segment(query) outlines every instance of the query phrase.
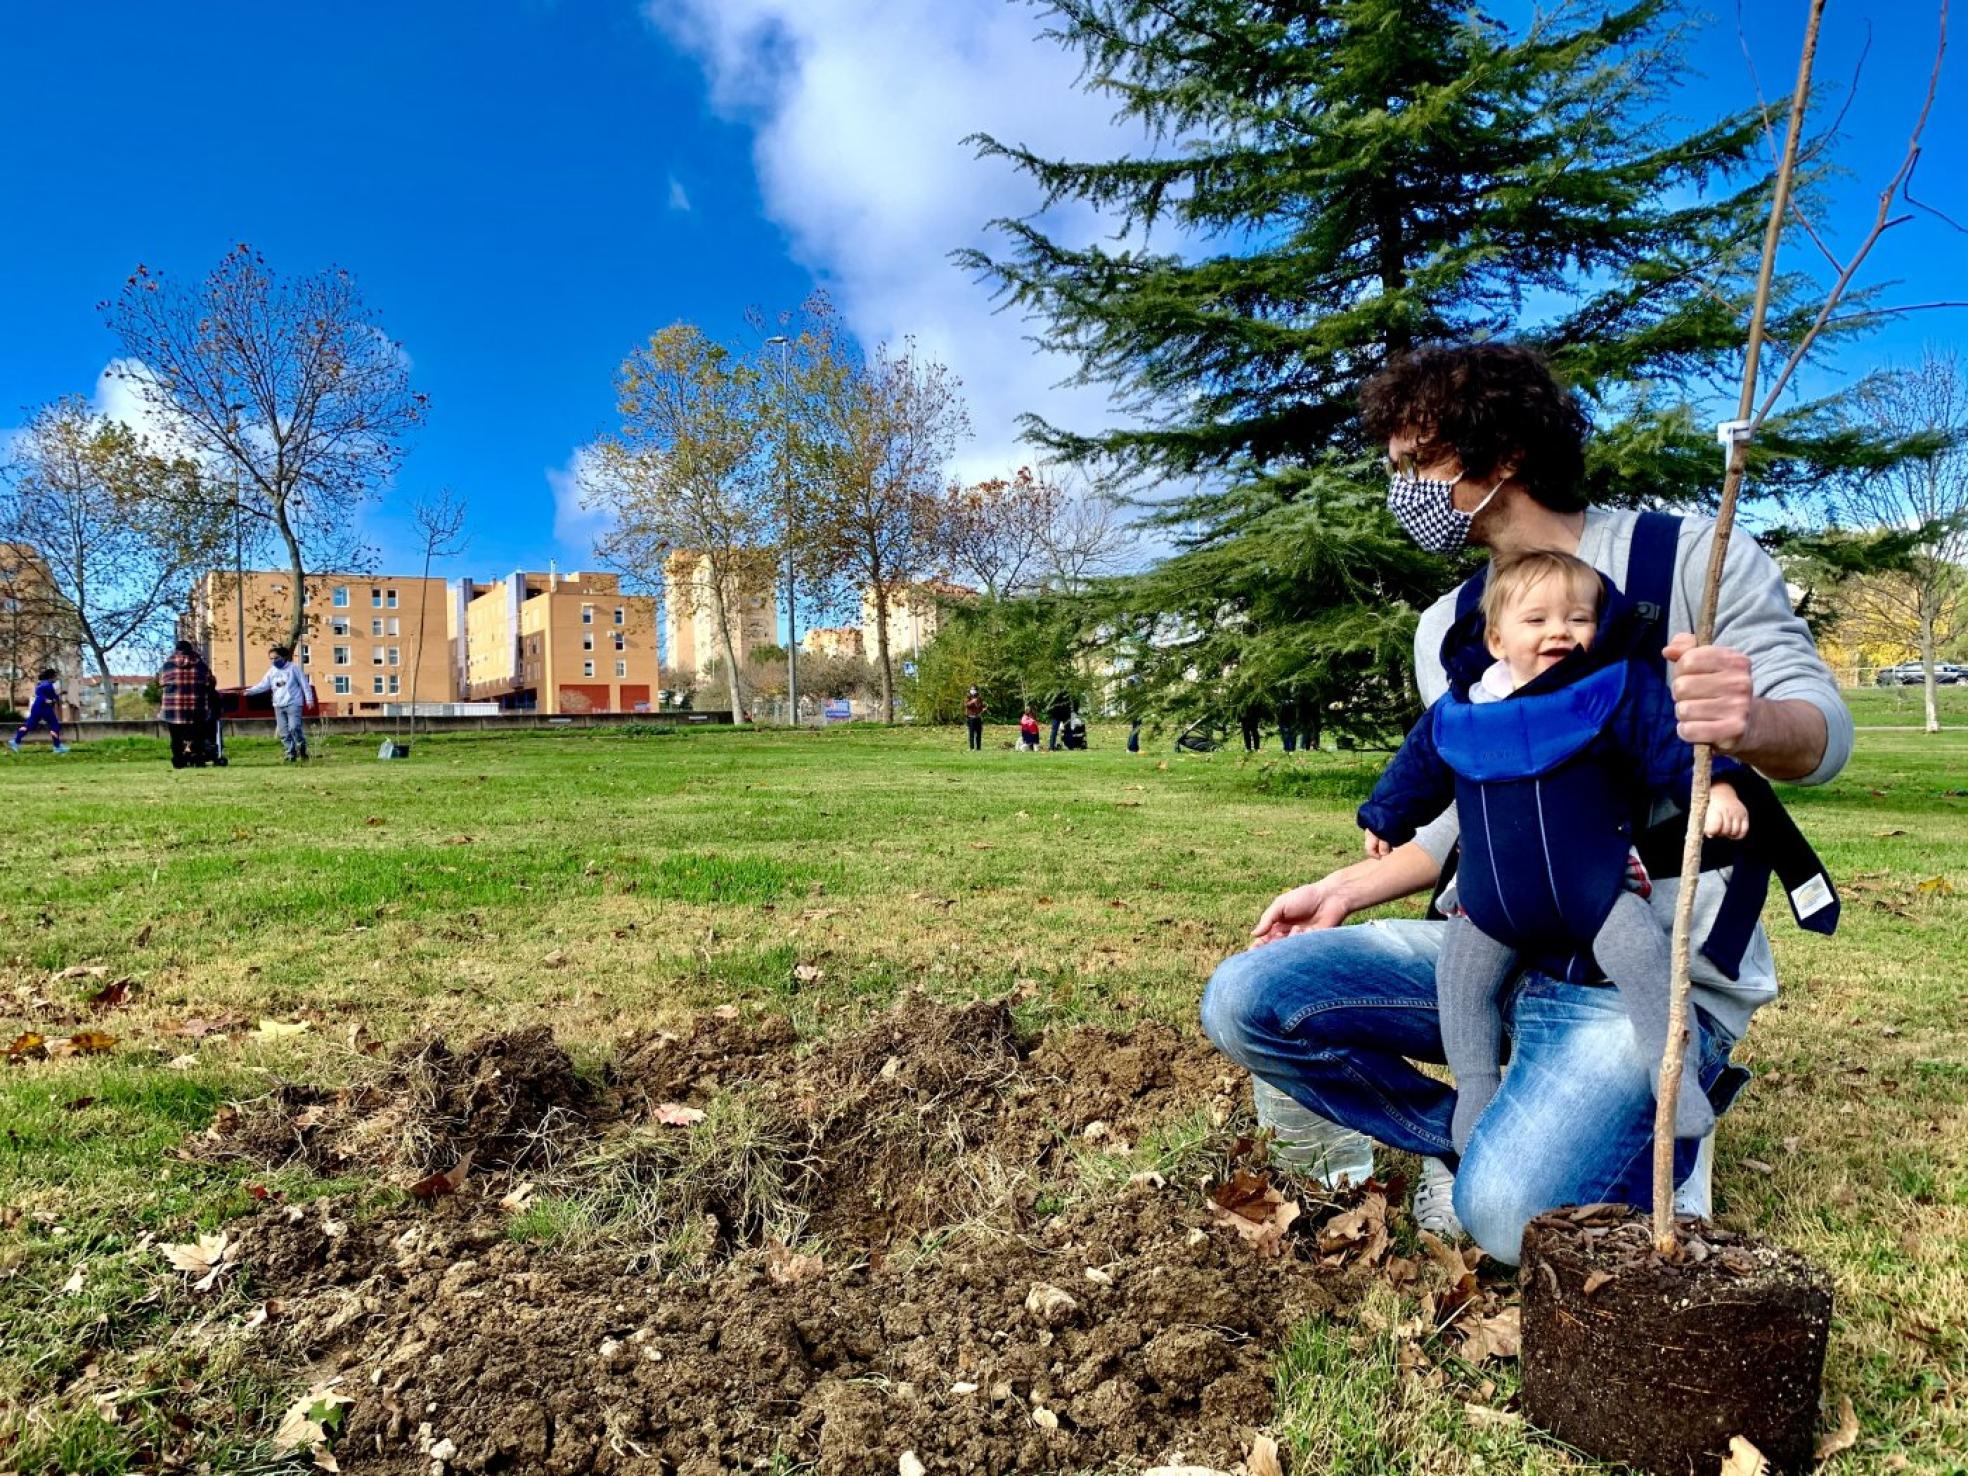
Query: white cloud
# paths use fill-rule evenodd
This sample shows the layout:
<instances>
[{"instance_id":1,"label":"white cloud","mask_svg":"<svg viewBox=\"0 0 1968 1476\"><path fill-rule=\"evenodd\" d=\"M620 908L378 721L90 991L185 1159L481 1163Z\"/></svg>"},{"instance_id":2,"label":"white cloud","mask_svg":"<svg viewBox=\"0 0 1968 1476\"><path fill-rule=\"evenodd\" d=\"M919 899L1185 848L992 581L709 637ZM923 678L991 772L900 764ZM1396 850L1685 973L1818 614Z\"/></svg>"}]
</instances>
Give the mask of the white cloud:
<instances>
[{"instance_id":1,"label":"white cloud","mask_svg":"<svg viewBox=\"0 0 1968 1476\"><path fill-rule=\"evenodd\" d=\"M687 212L692 209L691 202L683 184L676 176L672 175L668 177L668 206L671 211Z\"/></svg>"},{"instance_id":2,"label":"white cloud","mask_svg":"<svg viewBox=\"0 0 1968 1476\"><path fill-rule=\"evenodd\" d=\"M582 506L583 480L593 464L593 453L588 446L573 449L563 466L545 469L545 476L553 497L554 511L553 533L563 551L572 557L574 567L593 563L595 541L607 529L608 519L605 513Z\"/></svg>"},{"instance_id":3,"label":"white cloud","mask_svg":"<svg viewBox=\"0 0 1968 1476\"><path fill-rule=\"evenodd\" d=\"M1017 442L1016 417L1029 410L1081 431L1114 423L1104 388L1057 388L1077 364L1025 341L1035 326L995 310L987 286L970 280L948 257L959 246L1001 244L984 229L993 217L1027 215L1038 202L1029 181L1002 162L977 161L961 139L979 131L1047 153L1098 159L1145 147L1139 135L1115 128L1112 100L1079 90L1077 57L1038 35L1039 19L1030 8L997 0L646 0L645 18L705 68L716 109L753 127L755 164L766 211L788 234L797 258L824 282L864 346L909 335L962 376L976 437L960 455L960 472L996 473L1033 455ZM1076 241L1090 238L1100 224L1085 208L1066 205L1047 218L1047 227Z\"/></svg>"}]
</instances>

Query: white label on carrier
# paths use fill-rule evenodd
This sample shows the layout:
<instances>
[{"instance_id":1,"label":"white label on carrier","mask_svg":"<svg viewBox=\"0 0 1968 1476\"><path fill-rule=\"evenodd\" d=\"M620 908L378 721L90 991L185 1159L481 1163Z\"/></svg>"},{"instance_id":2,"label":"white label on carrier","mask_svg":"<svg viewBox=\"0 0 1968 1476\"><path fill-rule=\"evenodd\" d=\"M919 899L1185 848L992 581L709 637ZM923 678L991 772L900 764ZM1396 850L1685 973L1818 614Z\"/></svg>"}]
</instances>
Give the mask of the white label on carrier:
<instances>
[{"instance_id":1,"label":"white label on carrier","mask_svg":"<svg viewBox=\"0 0 1968 1476\"><path fill-rule=\"evenodd\" d=\"M1832 904L1835 896L1825 877L1820 873L1790 892L1790 896L1794 910L1801 920Z\"/></svg>"}]
</instances>

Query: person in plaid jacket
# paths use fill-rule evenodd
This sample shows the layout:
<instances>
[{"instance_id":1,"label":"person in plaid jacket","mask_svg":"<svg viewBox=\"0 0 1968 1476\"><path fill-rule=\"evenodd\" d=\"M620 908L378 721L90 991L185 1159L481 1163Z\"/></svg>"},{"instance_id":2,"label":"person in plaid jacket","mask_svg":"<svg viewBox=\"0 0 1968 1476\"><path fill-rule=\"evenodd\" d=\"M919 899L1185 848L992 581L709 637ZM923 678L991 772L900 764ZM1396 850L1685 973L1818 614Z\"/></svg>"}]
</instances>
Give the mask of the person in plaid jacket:
<instances>
[{"instance_id":1,"label":"person in plaid jacket","mask_svg":"<svg viewBox=\"0 0 1968 1476\"><path fill-rule=\"evenodd\" d=\"M159 674L161 717L169 729L173 767L203 760L207 756L218 713L216 679L197 648L190 641L180 640Z\"/></svg>"}]
</instances>

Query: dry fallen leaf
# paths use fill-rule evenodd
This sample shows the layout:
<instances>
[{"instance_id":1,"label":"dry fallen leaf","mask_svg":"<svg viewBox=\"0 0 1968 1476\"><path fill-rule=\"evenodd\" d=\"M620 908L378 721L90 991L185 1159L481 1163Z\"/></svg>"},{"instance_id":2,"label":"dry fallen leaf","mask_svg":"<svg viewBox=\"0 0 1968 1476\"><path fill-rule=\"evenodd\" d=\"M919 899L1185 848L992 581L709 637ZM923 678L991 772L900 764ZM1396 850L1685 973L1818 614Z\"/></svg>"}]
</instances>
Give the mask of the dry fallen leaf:
<instances>
[{"instance_id":1,"label":"dry fallen leaf","mask_svg":"<svg viewBox=\"0 0 1968 1476\"><path fill-rule=\"evenodd\" d=\"M71 1275L64 1283L61 1289L64 1294L72 1296L80 1294L84 1288L86 1277L85 1265L77 1264Z\"/></svg>"},{"instance_id":2,"label":"dry fallen leaf","mask_svg":"<svg viewBox=\"0 0 1968 1476\"><path fill-rule=\"evenodd\" d=\"M913 1450L902 1452L898 1464L898 1476L925 1476L926 1468Z\"/></svg>"},{"instance_id":3,"label":"dry fallen leaf","mask_svg":"<svg viewBox=\"0 0 1968 1476\"><path fill-rule=\"evenodd\" d=\"M675 1103L663 1103L656 1108L654 1114L658 1122L666 1125L688 1127L700 1122L706 1117L704 1110Z\"/></svg>"},{"instance_id":4,"label":"dry fallen leaf","mask_svg":"<svg viewBox=\"0 0 1968 1476\"><path fill-rule=\"evenodd\" d=\"M1212 1218L1217 1225L1230 1227L1261 1256L1276 1257L1283 1254L1283 1235L1301 1211L1298 1203L1284 1198L1263 1174L1240 1169L1232 1178L1212 1191Z\"/></svg>"},{"instance_id":5,"label":"dry fallen leaf","mask_svg":"<svg viewBox=\"0 0 1968 1476\"><path fill-rule=\"evenodd\" d=\"M1757 1447L1742 1436L1733 1436L1730 1440L1727 1454L1718 1472L1718 1476L1767 1476L1770 1464Z\"/></svg>"},{"instance_id":6,"label":"dry fallen leaf","mask_svg":"<svg viewBox=\"0 0 1968 1476\"><path fill-rule=\"evenodd\" d=\"M1841 1396L1836 1427L1820 1435L1815 1448L1815 1459L1821 1462L1855 1446L1859 1434L1859 1424L1852 1401L1849 1396Z\"/></svg>"},{"instance_id":7,"label":"dry fallen leaf","mask_svg":"<svg viewBox=\"0 0 1968 1476\"><path fill-rule=\"evenodd\" d=\"M215 1235L201 1236L194 1242L181 1244L160 1243L158 1249L174 1268L199 1278L193 1285L193 1290L202 1292L212 1288L224 1270L234 1262L238 1246L223 1231Z\"/></svg>"},{"instance_id":8,"label":"dry fallen leaf","mask_svg":"<svg viewBox=\"0 0 1968 1476\"><path fill-rule=\"evenodd\" d=\"M806 964L797 964L793 970L793 977L800 983L813 983L821 981L826 977L824 969L818 965Z\"/></svg>"},{"instance_id":9,"label":"dry fallen leaf","mask_svg":"<svg viewBox=\"0 0 1968 1476\"><path fill-rule=\"evenodd\" d=\"M541 961L543 966L552 969L562 968L568 960L564 951L556 949L544 956Z\"/></svg>"},{"instance_id":10,"label":"dry fallen leaf","mask_svg":"<svg viewBox=\"0 0 1968 1476\"><path fill-rule=\"evenodd\" d=\"M114 1048L117 1042L117 1037L106 1032L90 1030L77 1032L64 1041L52 1042L49 1047L49 1055L56 1057L78 1055L84 1056L106 1054Z\"/></svg>"},{"instance_id":11,"label":"dry fallen leaf","mask_svg":"<svg viewBox=\"0 0 1968 1476\"><path fill-rule=\"evenodd\" d=\"M44 1058L47 1053L45 1037L37 1032L30 1031L21 1033L8 1047L6 1053L9 1063L19 1063L27 1060Z\"/></svg>"},{"instance_id":12,"label":"dry fallen leaf","mask_svg":"<svg viewBox=\"0 0 1968 1476\"><path fill-rule=\"evenodd\" d=\"M1459 1325L1462 1356L1473 1365L1490 1358L1517 1359L1521 1350L1521 1308L1513 1305L1489 1316L1471 1320Z\"/></svg>"},{"instance_id":13,"label":"dry fallen leaf","mask_svg":"<svg viewBox=\"0 0 1968 1476\"><path fill-rule=\"evenodd\" d=\"M1319 1232L1318 1247L1323 1254L1332 1255L1358 1251L1358 1259L1362 1265L1374 1265L1386 1254L1390 1241L1387 1222L1388 1206L1384 1194L1368 1193L1355 1208L1333 1217Z\"/></svg>"},{"instance_id":14,"label":"dry fallen leaf","mask_svg":"<svg viewBox=\"0 0 1968 1476\"><path fill-rule=\"evenodd\" d=\"M299 1035L310 1030L311 1026L308 1021L282 1021L270 1019L262 1019L254 1033L257 1038L263 1040L275 1040Z\"/></svg>"},{"instance_id":15,"label":"dry fallen leaf","mask_svg":"<svg viewBox=\"0 0 1968 1476\"><path fill-rule=\"evenodd\" d=\"M433 1173L411 1185L408 1192L418 1199L428 1200L457 1192L467 1177L475 1150L469 1148L450 1170Z\"/></svg>"},{"instance_id":16,"label":"dry fallen leaf","mask_svg":"<svg viewBox=\"0 0 1968 1476\"><path fill-rule=\"evenodd\" d=\"M86 997L85 1003L98 1010L107 1010L125 1005L132 993L137 991L138 987L134 981L127 979L119 979L108 984L95 993Z\"/></svg>"},{"instance_id":17,"label":"dry fallen leaf","mask_svg":"<svg viewBox=\"0 0 1968 1476\"><path fill-rule=\"evenodd\" d=\"M1249 1476L1284 1476L1276 1440L1268 1434L1258 1434L1253 1437L1251 1448L1245 1463Z\"/></svg>"},{"instance_id":18,"label":"dry fallen leaf","mask_svg":"<svg viewBox=\"0 0 1968 1476\"><path fill-rule=\"evenodd\" d=\"M275 1451L282 1454L306 1447L311 1448L317 1461L326 1453L326 1442L331 1430L337 1430L344 1420L346 1407L353 1404L353 1398L340 1392L336 1387L342 1380L338 1377L315 1384L287 1410L274 1436Z\"/></svg>"},{"instance_id":19,"label":"dry fallen leaf","mask_svg":"<svg viewBox=\"0 0 1968 1476\"><path fill-rule=\"evenodd\" d=\"M510 1214L520 1214L531 1208L535 1192L535 1186L530 1180L521 1183L500 1199L499 1204L500 1211Z\"/></svg>"},{"instance_id":20,"label":"dry fallen leaf","mask_svg":"<svg viewBox=\"0 0 1968 1476\"><path fill-rule=\"evenodd\" d=\"M1613 1279L1613 1273L1602 1269L1593 1271L1586 1277L1582 1289L1582 1295L1589 1297L1601 1287Z\"/></svg>"}]
</instances>

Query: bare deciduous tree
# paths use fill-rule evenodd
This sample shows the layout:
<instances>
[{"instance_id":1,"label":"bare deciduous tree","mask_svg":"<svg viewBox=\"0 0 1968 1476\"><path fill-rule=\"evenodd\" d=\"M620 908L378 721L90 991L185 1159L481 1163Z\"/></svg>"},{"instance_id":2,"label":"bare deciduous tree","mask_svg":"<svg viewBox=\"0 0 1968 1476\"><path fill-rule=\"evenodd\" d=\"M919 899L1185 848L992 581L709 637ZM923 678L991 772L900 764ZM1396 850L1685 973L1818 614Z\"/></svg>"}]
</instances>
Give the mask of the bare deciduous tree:
<instances>
[{"instance_id":1,"label":"bare deciduous tree","mask_svg":"<svg viewBox=\"0 0 1968 1476\"><path fill-rule=\"evenodd\" d=\"M1118 571L1135 536L1111 499L1083 486L1061 489L1054 501L1052 515L1040 533L1048 582L1065 594L1079 594L1093 578Z\"/></svg>"},{"instance_id":2,"label":"bare deciduous tree","mask_svg":"<svg viewBox=\"0 0 1968 1476\"><path fill-rule=\"evenodd\" d=\"M1958 624L1968 592L1968 394L1955 353L1928 350L1917 366L1875 375L1861 385L1856 398L1859 415L1873 427L1899 438L1925 437L1935 449L1871 475L1853 478L1836 497L1840 520L1853 528L1921 529L1923 534L1899 572L1871 575L1854 581L1841 595L1841 618L1858 638L1902 643L1918 650L1924 673L1926 731L1940 731L1935 668L1937 638Z\"/></svg>"},{"instance_id":3,"label":"bare deciduous tree","mask_svg":"<svg viewBox=\"0 0 1968 1476\"><path fill-rule=\"evenodd\" d=\"M419 586L419 604L415 654L413 661L410 701L413 730L414 725L428 614L429 580L431 565L436 558L457 556L470 541L464 532L467 504L448 487L431 495L419 497L413 506L412 517L421 539L423 551L422 581Z\"/></svg>"},{"instance_id":4,"label":"bare deciduous tree","mask_svg":"<svg viewBox=\"0 0 1968 1476\"><path fill-rule=\"evenodd\" d=\"M35 550L64 618L91 655L106 695L113 695L110 653L157 634L196 570L214 554L223 533L223 521L197 500L198 471L188 460L156 455L130 427L95 413L80 398L68 397L35 410L16 444L0 517L0 540Z\"/></svg>"},{"instance_id":5,"label":"bare deciduous tree","mask_svg":"<svg viewBox=\"0 0 1968 1476\"><path fill-rule=\"evenodd\" d=\"M974 580L992 600L1019 590L1045 562L1049 537L1061 510L1062 494L1057 483L1022 466L1009 478L991 478L972 484L952 483L944 493L940 539L953 573Z\"/></svg>"},{"instance_id":6,"label":"bare deciduous tree","mask_svg":"<svg viewBox=\"0 0 1968 1476\"><path fill-rule=\"evenodd\" d=\"M940 559L941 495L947 466L957 440L970 430L956 375L906 341L898 348L880 347L863 363L850 363L841 355L819 355L809 369L813 420L797 445L814 466L813 524L828 567L863 593L875 617L876 649L872 656L880 675L884 722L894 719L894 670L889 645L889 614Z\"/></svg>"},{"instance_id":7,"label":"bare deciduous tree","mask_svg":"<svg viewBox=\"0 0 1968 1476\"><path fill-rule=\"evenodd\" d=\"M583 504L608 515L611 527L596 542L597 557L687 610L708 606L716 619L721 659L734 721L744 718L736 635L746 603L771 582L773 561L771 541L778 494L773 483L768 428L759 415L759 373L689 324L676 324L659 332L621 364L617 379L621 431L599 442L585 465Z\"/></svg>"},{"instance_id":8,"label":"bare deciduous tree","mask_svg":"<svg viewBox=\"0 0 1968 1476\"><path fill-rule=\"evenodd\" d=\"M153 413L172 450L198 458L207 472L206 491L280 541L293 576L286 644L298 647L304 633L303 601L308 568L359 567L352 515L398 468L404 437L424 419L427 397L410 389L408 362L401 348L382 332L349 273L336 267L302 277L280 278L250 246L233 248L201 282L183 285L140 265L116 297L100 305L131 363L121 371Z\"/></svg>"}]
</instances>

